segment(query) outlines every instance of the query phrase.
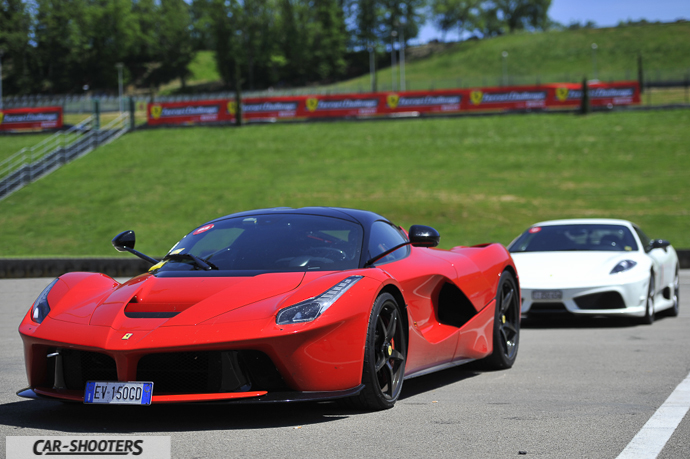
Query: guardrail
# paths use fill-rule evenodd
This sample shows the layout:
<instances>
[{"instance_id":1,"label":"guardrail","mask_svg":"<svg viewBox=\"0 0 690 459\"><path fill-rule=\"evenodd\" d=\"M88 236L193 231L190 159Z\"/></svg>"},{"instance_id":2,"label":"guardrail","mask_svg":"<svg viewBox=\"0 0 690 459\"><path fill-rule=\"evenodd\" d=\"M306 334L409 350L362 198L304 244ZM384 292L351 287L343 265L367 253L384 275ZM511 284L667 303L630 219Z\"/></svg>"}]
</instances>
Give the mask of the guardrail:
<instances>
[{"instance_id":1,"label":"guardrail","mask_svg":"<svg viewBox=\"0 0 690 459\"><path fill-rule=\"evenodd\" d=\"M56 170L65 164L87 154L98 146L113 141L129 130L129 113L121 113L118 117L100 128L95 124L92 116L65 131L58 132L32 147L23 149L6 159L0 162L0 200L1 200L30 183Z\"/></svg>"}]
</instances>

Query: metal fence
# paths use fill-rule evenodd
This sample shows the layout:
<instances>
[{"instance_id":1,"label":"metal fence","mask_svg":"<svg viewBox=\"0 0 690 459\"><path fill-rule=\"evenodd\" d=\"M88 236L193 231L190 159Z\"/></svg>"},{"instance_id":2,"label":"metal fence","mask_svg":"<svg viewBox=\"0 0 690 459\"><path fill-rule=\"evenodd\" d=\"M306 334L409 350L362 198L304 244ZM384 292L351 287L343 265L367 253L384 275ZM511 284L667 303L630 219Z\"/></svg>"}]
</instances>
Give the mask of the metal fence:
<instances>
[{"instance_id":1,"label":"metal fence","mask_svg":"<svg viewBox=\"0 0 690 459\"><path fill-rule=\"evenodd\" d=\"M130 129L129 113L123 113L107 124L99 128L92 116L65 131L58 132L34 146L29 148L24 148L0 163L0 200L30 183L56 170L63 165L88 153L98 146L113 141Z\"/></svg>"},{"instance_id":2,"label":"metal fence","mask_svg":"<svg viewBox=\"0 0 690 459\"><path fill-rule=\"evenodd\" d=\"M496 86L537 85L555 82L581 83L584 73L576 73L519 75L507 73L502 75L475 77L461 77L438 79L406 79L405 90L428 90ZM94 100L98 99L101 112L115 112L120 110L119 98L114 95L58 95L54 96L38 95L10 96L3 98L3 105L5 109L34 107L61 106L65 113L92 113ZM351 93L364 93L372 91L369 78L355 82L350 81L324 86L314 86L298 88L272 89L257 91L243 91L243 98L266 97L320 95ZM644 87L690 87L690 69L651 69L644 72L643 79ZM152 99L157 102L169 102L223 99L234 99L234 92L209 93L156 96ZM596 76L598 80L604 82L638 80L637 69L613 72L599 72ZM377 91L399 91L399 73L394 87L389 76L398 69L381 69L378 75ZM136 103L146 103L152 100L150 96L136 95L132 97ZM594 78L590 73L587 78Z\"/></svg>"}]
</instances>

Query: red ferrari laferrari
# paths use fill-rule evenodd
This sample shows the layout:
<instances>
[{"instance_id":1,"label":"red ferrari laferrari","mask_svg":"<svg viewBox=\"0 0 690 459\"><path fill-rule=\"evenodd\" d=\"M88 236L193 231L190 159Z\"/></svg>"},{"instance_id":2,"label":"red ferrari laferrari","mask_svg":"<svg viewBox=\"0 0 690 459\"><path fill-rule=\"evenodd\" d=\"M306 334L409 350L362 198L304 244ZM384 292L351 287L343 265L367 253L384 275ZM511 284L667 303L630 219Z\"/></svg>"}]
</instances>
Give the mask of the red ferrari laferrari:
<instances>
[{"instance_id":1,"label":"red ferrari laferrari","mask_svg":"<svg viewBox=\"0 0 690 459\"><path fill-rule=\"evenodd\" d=\"M135 232L125 231L112 240L117 251L128 251L152 263L150 271L121 284L104 274L77 272L58 277L39 296L18 328L23 340L29 386L17 395L34 398L41 397L94 404L148 404L186 402L279 402L346 398L353 406L373 410L391 408L399 397L405 379L480 359L486 368L500 369L512 367L518 351L520 318L518 275L510 255L500 243L438 250L439 234L433 228L414 224L407 233L382 216L367 211L338 208L276 208L237 213L208 222L184 236L160 262L135 250Z\"/></svg>"}]
</instances>

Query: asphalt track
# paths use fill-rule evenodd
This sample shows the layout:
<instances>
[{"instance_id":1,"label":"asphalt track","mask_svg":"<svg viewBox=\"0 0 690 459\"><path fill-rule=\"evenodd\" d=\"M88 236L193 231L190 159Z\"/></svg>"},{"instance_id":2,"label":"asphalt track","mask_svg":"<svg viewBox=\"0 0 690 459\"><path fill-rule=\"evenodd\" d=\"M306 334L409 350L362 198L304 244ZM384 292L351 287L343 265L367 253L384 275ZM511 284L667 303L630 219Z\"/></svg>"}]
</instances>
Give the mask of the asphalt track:
<instances>
[{"instance_id":1,"label":"asphalt track","mask_svg":"<svg viewBox=\"0 0 690 459\"><path fill-rule=\"evenodd\" d=\"M651 326L634 325L624 320L603 319L530 323L524 321L517 364L510 370L484 373L464 366L406 381L400 400L392 410L370 413L349 410L332 403L259 406L201 405L136 407L67 405L57 402L20 399L14 392L26 385L22 349L17 327L29 306L51 279L22 279L0 280L0 425L0 451L4 457L6 436L103 435L142 435L171 436L173 458L257 457L270 458L444 457L477 458L617 458L641 430L642 446L631 458L655 457L654 444L661 444L660 459L690 457L690 415L678 407L678 399L688 400L690 363L690 270L681 271L681 312L678 318L661 317Z\"/></svg>"}]
</instances>

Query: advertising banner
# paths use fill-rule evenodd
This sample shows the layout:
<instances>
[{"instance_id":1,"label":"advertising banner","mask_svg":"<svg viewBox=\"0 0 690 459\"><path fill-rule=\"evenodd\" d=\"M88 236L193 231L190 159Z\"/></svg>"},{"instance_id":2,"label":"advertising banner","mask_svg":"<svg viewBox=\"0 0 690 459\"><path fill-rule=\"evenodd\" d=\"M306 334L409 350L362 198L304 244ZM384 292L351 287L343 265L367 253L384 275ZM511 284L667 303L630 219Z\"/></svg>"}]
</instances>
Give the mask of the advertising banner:
<instances>
[{"instance_id":1,"label":"advertising banner","mask_svg":"<svg viewBox=\"0 0 690 459\"><path fill-rule=\"evenodd\" d=\"M588 84L588 88L590 103L591 107L638 104L641 102L640 97L640 90L638 82L633 81L631 82L595 83ZM582 84L554 84L549 86L552 96L549 101L549 105L555 107L559 106L564 107L577 106L581 104L582 92Z\"/></svg>"},{"instance_id":2,"label":"advertising banner","mask_svg":"<svg viewBox=\"0 0 690 459\"><path fill-rule=\"evenodd\" d=\"M244 99L242 103L242 111L243 119L248 120L260 120L271 121L279 119L289 119L297 117L301 106L303 106L305 97L301 96L298 97L252 98ZM226 116L234 122L235 118L237 104L235 100L225 100Z\"/></svg>"},{"instance_id":3,"label":"advertising banner","mask_svg":"<svg viewBox=\"0 0 690 459\"><path fill-rule=\"evenodd\" d=\"M456 112L461 110L461 105L466 96L467 91L463 90L448 90L446 91L419 91L399 93L388 93L381 95L382 99L380 114L403 113L415 112L418 113L443 113Z\"/></svg>"},{"instance_id":4,"label":"advertising banner","mask_svg":"<svg viewBox=\"0 0 690 459\"><path fill-rule=\"evenodd\" d=\"M63 126L63 108L57 107L25 108L0 110L0 130L6 131L23 130L58 129Z\"/></svg>"},{"instance_id":5,"label":"advertising banner","mask_svg":"<svg viewBox=\"0 0 690 459\"><path fill-rule=\"evenodd\" d=\"M580 106L583 88L578 84L563 83L537 86L492 87L488 88L355 94L254 98L244 99L242 103L243 118L248 121L273 121L294 119L336 118L431 114L485 111L536 110L555 108L567 108ZM148 104L148 122L152 125L172 124L223 123L234 122L237 106L235 100L224 100ZM594 83L589 85L590 106L610 106L640 103L640 94L637 82L618 82L614 83Z\"/></svg>"},{"instance_id":6,"label":"advertising banner","mask_svg":"<svg viewBox=\"0 0 690 459\"><path fill-rule=\"evenodd\" d=\"M345 94L333 96L313 96L305 98L305 102L303 115L309 118L335 117L339 118L344 117L372 116L378 114L381 104L381 99L380 94L374 93L369 94Z\"/></svg>"},{"instance_id":7,"label":"advertising banner","mask_svg":"<svg viewBox=\"0 0 690 459\"><path fill-rule=\"evenodd\" d=\"M548 89L544 87L513 87L487 88L473 89L469 91L468 98L462 109L473 110L511 110L542 109L547 107Z\"/></svg>"},{"instance_id":8,"label":"advertising banner","mask_svg":"<svg viewBox=\"0 0 690 459\"><path fill-rule=\"evenodd\" d=\"M166 103L149 103L147 111L147 121L149 125L184 124L191 124L230 121L229 117L227 116L226 101L220 100L207 100L203 101L176 102Z\"/></svg>"}]
</instances>

